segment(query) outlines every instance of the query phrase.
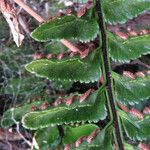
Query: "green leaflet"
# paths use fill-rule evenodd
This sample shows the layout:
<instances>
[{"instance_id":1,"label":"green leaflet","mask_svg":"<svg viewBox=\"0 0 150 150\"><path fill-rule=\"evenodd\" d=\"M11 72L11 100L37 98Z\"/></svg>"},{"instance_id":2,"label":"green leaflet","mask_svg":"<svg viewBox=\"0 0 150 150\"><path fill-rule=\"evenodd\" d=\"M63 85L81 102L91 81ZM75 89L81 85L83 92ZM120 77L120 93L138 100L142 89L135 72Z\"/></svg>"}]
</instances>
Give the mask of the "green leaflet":
<instances>
[{"instance_id":1,"label":"green leaflet","mask_svg":"<svg viewBox=\"0 0 150 150\"><path fill-rule=\"evenodd\" d=\"M33 61L30 63L26 65L26 69L32 73L34 73L38 76L42 77L46 77L50 79L50 80L67 81L77 81L89 83L90 82L98 81L100 76L101 76L101 71L99 61L99 51L98 49L90 53L88 57L82 60L81 60L78 58L71 58L59 60L50 60L44 59Z\"/></svg>"},{"instance_id":2,"label":"green leaflet","mask_svg":"<svg viewBox=\"0 0 150 150\"><path fill-rule=\"evenodd\" d=\"M34 135L33 146L34 144L35 149L44 150L50 149L54 149L60 142L61 141L58 129L55 125L55 127L49 127L37 130Z\"/></svg>"},{"instance_id":3,"label":"green leaflet","mask_svg":"<svg viewBox=\"0 0 150 150\"><path fill-rule=\"evenodd\" d=\"M100 94L97 94L96 101L94 104L95 105L90 106L80 107L80 105L75 108L70 108L65 106L59 107L59 106L42 111L32 112L25 115L22 120L23 126L26 128L33 129L43 128L48 126L61 125L65 123L67 124L70 123L86 121L93 121L97 122L99 119L103 120L106 116L105 103L105 99L104 92ZM92 93L95 94L95 92Z\"/></svg>"},{"instance_id":4,"label":"green leaflet","mask_svg":"<svg viewBox=\"0 0 150 150\"><path fill-rule=\"evenodd\" d=\"M72 15L73 16L66 16L53 19L45 23L44 23L34 30L31 35L35 40L40 41L56 40L65 39L75 39L79 40L83 42L87 42L94 39L97 36L98 32L98 25L96 19L85 20L85 19L78 18Z\"/></svg>"},{"instance_id":5,"label":"green leaflet","mask_svg":"<svg viewBox=\"0 0 150 150\"><path fill-rule=\"evenodd\" d=\"M150 133L149 126L150 122L150 118L149 116L147 117L143 120L139 121L137 121L135 122L139 125L139 129L134 126L129 122L127 120L123 120L124 129L125 129L127 135L130 139L135 141L138 140L140 141L150 139Z\"/></svg>"},{"instance_id":6,"label":"green leaflet","mask_svg":"<svg viewBox=\"0 0 150 150\"><path fill-rule=\"evenodd\" d=\"M100 128L96 125L92 124L86 124L76 127L65 126L64 129L64 139L63 137L64 144L74 143L76 140L82 136L87 136L91 134L95 129Z\"/></svg>"},{"instance_id":7,"label":"green leaflet","mask_svg":"<svg viewBox=\"0 0 150 150\"><path fill-rule=\"evenodd\" d=\"M113 60L117 62L130 62L128 61L136 59L140 57L142 56L140 55L145 55L150 53L150 34L141 36L134 37L130 38L127 40L123 40L120 38L114 35L109 32L108 31L109 47L110 51L110 55Z\"/></svg>"},{"instance_id":8,"label":"green leaflet","mask_svg":"<svg viewBox=\"0 0 150 150\"><path fill-rule=\"evenodd\" d=\"M106 20L106 22L112 24L123 23L127 21L129 19L131 19L135 17L146 10L148 10L150 7L150 1L148 0L103 0L103 4L104 16Z\"/></svg>"},{"instance_id":9,"label":"green leaflet","mask_svg":"<svg viewBox=\"0 0 150 150\"><path fill-rule=\"evenodd\" d=\"M85 141L78 147L77 148L73 147L70 148L70 150L87 150L85 149L90 150L113 150L112 141L113 128L111 125L109 128L100 130L100 131L97 136L93 139L91 143L89 143Z\"/></svg>"},{"instance_id":10,"label":"green leaflet","mask_svg":"<svg viewBox=\"0 0 150 150\"><path fill-rule=\"evenodd\" d=\"M131 115L132 114L126 113L124 112L119 110L118 112L120 117L121 117L124 128L127 135L130 139L135 141L137 140L141 141L143 140L150 139L150 132L149 128L150 120L150 116L146 116L143 120L137 119L138 118Z\"/></svg>"},{"instance_id":11,"label":"green leaflet","mask_svg":"<svg viewBox=\"0 0 150 150\"><path fill-rule=\"evenodd\" d=\"M44 102L40 101L36 101L30 104L24 104L24 105L19 107L13 108L10 109L5 112L4 112L2 120L2 123L1 123L3 127L9 127L13 125L14 123L15 125L15 121L20 121L25 114L29 112L32 106L39 106Z\"/></svg>"},{"instance_id":12,"label":"green leaflet","mask_svg":"<svg viewBox=\"0 0 150 150\"><path fill-rule=\"evenodd\" d=\"M115 81L115 96L117 101L121 101L123 103L127 103L132 104L139 103L137 102L142 101L148 98L149 96L150 98L150 76L146 76L145 78L136 78L135 80L129 79L131 78L124 77L115 73L113 73L113 77Z\"/></svg>"},{"instance_id":13,"label":"green leaflet","mask_svg":"<svg viewBox=\"0 0 150 150\"><path fill-rule=\"evenodd\" d=\"M117 111L119 115L122 119L123 120L124 120L128 121L131 125L132 126L136 128L138 129L136 130L140 130L140 128L136 121L138 121L138 118L133 116L134 115L128 114L130 113L125 113L125 112L119 109L117 110L119 111Z\"/></svg>"}]
</instances>

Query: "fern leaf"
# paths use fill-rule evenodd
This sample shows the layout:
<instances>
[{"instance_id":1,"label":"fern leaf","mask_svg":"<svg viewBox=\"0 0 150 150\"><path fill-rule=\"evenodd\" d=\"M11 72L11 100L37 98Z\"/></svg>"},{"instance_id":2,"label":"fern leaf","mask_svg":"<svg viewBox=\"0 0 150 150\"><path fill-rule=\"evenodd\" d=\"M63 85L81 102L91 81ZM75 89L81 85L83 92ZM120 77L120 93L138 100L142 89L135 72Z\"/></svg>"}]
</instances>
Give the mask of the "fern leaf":
<instances>
[{"instance_id":1,"label":"fern leaf","mask_svg":"<svg viewBox=\"0 0 150 150\"><path fill-rule=\"evenodd\" d=\"M85 125L81 125L77 127L75 127L65 126L64 129L64 136L63 140L64 144L74 143L78 139L83 136L87 136L91 134L95 129L100 128L96 125L92 124L83 124Z\"/></svg>"},{"instance_id":2,"label":"fern leaf","mask_svg":"<svg viewBox=\"0 0 150 150\"><path fill-rule=\"evenodd\" d=\"M49 128L45 128L37 130L34 135L33 140L33 145L35 148L36 149L44 150L48 149L52 149L56 148L56 147L60 142L61 141L58 129L57 127L47 127Z\"/></svg>"},{"instance_id":3,"label":"fern leaf","mask_svg":"<svg viewBox=\"0 0 150 150\"><path fill-rule=\"evenodd\" d=\"M149 54L150 52L150 34L136 37L129 38L128 40L123 40L110 33L108 33L109 45L110 51L110 55L113 60L117 62L130 62L128 61L136 59L144 55Z\"/></svg>"},{"instance_id":4,"label":"fern leaf","mask_svg":"<svg viewBox=\"0 0 150 150\"><path fill-rule=\"evenodd\" d=\"M97 23L95 19L86 20L84 19L78 18L72 15L73 16L65 16L60 18L56 18L49 21L41 25L36 29L31 34L34 39L38 41L45 41L52 40L69 39L75 39L79 40L83 42L87 42L94 39L97 36L98 32L98 27Z\"/></svg>"},{"instance_id":5,"label":"fern leaf","mask_svg":"<svg viewBox=\"0 0 150 150\"><path fill-rule=\"evenodd\" d=\"M74 146L70 147L70 150L86 150L84 149L93 150L100 150L98 149L107 150L113 150L112 141L112 133L113 129L111 125L109 128L101 130L100 131L92 141L89 144L86 140L81 143L82 144L78 146L80 147L76 147Z\"/></svg>"},{"instance_id":6,"label":"fern leaf","mask_svg":"<svg viewBox=\"0 0 150 150\"><path fill-rule=\"evenodd\" d=\"M129 79L131 78L124 77L115 73L113 73L113 77L115 81L116 88L115 92L115 96L118 102L119 101L120 101L125 104L127 103L131 104L131 105L147 99L149 96L150 98L150 77L149 75L144 78L136 78L135 80Z\"/></svg>"},{"instance_id":7,"label":"fern leaf","mask_svg":"<svg viewBox=\"0 0 150 150\"><path fill-rule=\"evenodd\" d=\"M150 7L150 1L146 0L125 0L127 1L121 0L103 0L104 17L105 17L107 23L111 24L124 23L129 19L132 19L143 12L149 9Z\"/></svg>"},{"instance_id":8,"label":"fern leaf","mask_svg":"<svg viewBox=\"0 0 150 150\"><path fill-rule=\"evenodd\" d=\"M135 117L128 113L125 113L120 111L118 112L120 117L121 117L125 131L127 135L130 139L135 141L137 140L141 141L143 140L150 139L150 132L149 128L150 120L150 116L147 116L143 119L137 119L137 117Z\"/></svg>"},{"instance_id":9,"label":"fern leaf","mask_svg":"<svg viewBox=\"0 0 150 150\"><path fill-rule=\"evenodd\" d=\"M23 126L27 128L33 129L43 128L48 126L61 125L65 123L67 124L70 123L79 122L92 121L96 122L100 119L102 120L106 117L105 102L105 98L104 93L101 93L101 95L96 92L91 93L97 95L94 105L90 106L80 107L80 105L74 108L69 108L65 106L59 107L59 106L42 111L39 111L31 112L25 115L22 120Z\"/></svg>"},{"instance_id":10,"label":"fern leaf","mask_svg":"<svg viewBox=\"0 0 150 150\"><path fill-rule=\"evenodd\" d=\"M26 69L32 73L34 73L38 76L42 77L46 77L50 79L50 80L63 81L76 81L85 82L87 83L97 81L101 75L101 72L99 62L99 54L98 50L96 50L90 53L88 57L82 60L81 60L78 58L70 58L66 60L62 59L63 60L51 60L43 59L34 61L26 65Z\"/></svg>"}]
</instances>

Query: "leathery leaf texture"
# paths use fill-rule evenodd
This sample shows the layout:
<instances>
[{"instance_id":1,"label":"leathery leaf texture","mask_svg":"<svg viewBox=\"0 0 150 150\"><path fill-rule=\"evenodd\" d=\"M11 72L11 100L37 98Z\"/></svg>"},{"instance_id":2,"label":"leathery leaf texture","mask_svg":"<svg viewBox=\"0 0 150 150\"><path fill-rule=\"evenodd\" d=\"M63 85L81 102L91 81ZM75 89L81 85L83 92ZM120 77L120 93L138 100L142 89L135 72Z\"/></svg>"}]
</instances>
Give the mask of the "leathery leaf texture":
<instances>
[{"instance_id":1,"label":"leathery leaf texture","mask_svg":"<svg viewBox=\"0 0 150 150\"><path fill-rule=\"evenodd\" d=\"M34 30L31 35L35 40L40 41L56 40L65 39L75 39L79 40L83 42L87 42L94 39L97 36L98 32L98 25L96 21L96 19L92 19L86 20L87 19L77 18L76 16L70 15L72 16L67 16L55 18L49 21L44 23Z\"/></svg>"},{"instance_id":2,"label":"leathery leaf texture","mask_svg":"<svg viewBox=\"0 0 150 150\"><path fill-rule=\"evenodd\" d=\"M148 0L103 0L103 3L104 15L107 23L113 24L122 23L126 22L128 19L131 19L135 17L140 14L146 10L148 10L150 7L150 1Z\"/></svg>"},{"instance_id":3,"label":"leathery leaf texture","mask_svg":"<svg viewBox=\"0 0 150 150\"><path fill-rule=\"evenodd\" d=\"M38 76L42 77L46 77L51 80L66 81L78 81L87 83L91 82L98 81L100 76L101 76L101 71L99 61L99 51L98 49L93 51L84 59L80 60L80 58L78 57L71 58L59 60L54 60L56 59L50 60L44 59L32 61L32 62L26 65L26 69L32 73L34 73Z\"/></svg>"},{"instance_id":4,"label":"leathery leaf texture","mask_svg":"<svg viewBox=\"0 0 150 150\"><path fill-rule=\"evenodd\" d=\"M106 116L105 103L105 99L104 92L100 93L98 91L94 91L88 98L91 98L93 94L96 95L95 103L93 105L87 106L85 105L84 107L83 104L80 108L80 105L74 108L65 106L50 107L49 109L43 111L39 111L31 112L25 115L22 120L23 126L30 129L34 129L43 128L48 126L61 125L65 123L66 124L77 122L82 122L87 121L91 122L92 121L96 122L101 119L102 121Z\"/></svg>"},{"instance_id":5,"label":"leathery leaf texture","mask_svg":"<svg viewBox=\"0 0 150 150\"><path fill-rule=\"evenodd\" d=\"M109 32L108 31L109 47L110 51L110 55L113 60L117 62L130 62L128 61L136 59L144 55L149 54L150 52L150 34L146 35L139 36L130 38L126 40L124 40L116 36Z\"/></svg>"},{"instance_id":6,"label":"leathery leaf texture","mask_svg":"<svg viewBox=\"0 0 150 150\"><path fill-rule=\"evenodd\" d=\"M99 132L89 144L86 140L81 143L82 144L78 146L80 147L75 147L75 145L71 146L70 149L71 150L86 150L84 149L91 150L101 150L99 149L106 150L113 150L112 141L113 128L114 127L110 126L109 127L105 129L105 128L99 131Z\"/></svg>"},{"instance_id":7,"label":"leathery leaf texture","mask_svg":"<svg viewBox=\"0 0 150 150\"><path fill-rule=\"evenodd\" d=\"M150 120L150 115L144 117L144 119L139 119L136 117L131 115L131 114L120 111L119 110L119 114L122 120L123 126L127 135L130 139L135 141L137 140L141 141L143 140L147 140L149 139L150 141L150 132L149 128Z\"/></svg>"},{"instance_id":8,"label":"leathery leaf texture","mask_svg":"<svg viewBox=\"0 0 150 150\"><path fill-rule=\"evenodd\" d=\"M139 77L133 80L129 78L125 77L122 76L113 72L113 77L115 81L115 96L117 101L121 101L123 103L127 104L127 103L131 104L131 105L139 102L145 100L150 97L150 75L145 76L145 78L141 78Z\"/></svg>"}]
</instances>

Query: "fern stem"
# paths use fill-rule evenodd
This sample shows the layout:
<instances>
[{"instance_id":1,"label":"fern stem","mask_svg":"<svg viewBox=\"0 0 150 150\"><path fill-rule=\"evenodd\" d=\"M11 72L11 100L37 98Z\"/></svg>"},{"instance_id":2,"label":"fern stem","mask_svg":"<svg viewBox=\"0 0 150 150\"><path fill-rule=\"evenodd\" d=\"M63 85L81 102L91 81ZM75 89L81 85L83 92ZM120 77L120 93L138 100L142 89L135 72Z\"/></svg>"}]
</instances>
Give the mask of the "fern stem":
<instances>
[{"instance_id":1,"label":"fern stem","mask_svg":"<svg viewBox=\"0 0 150 150\"><path fill-rule=\"evenodd\" d=\"M108 53L107 44L107 40L105 28L105 23L103 19L103 15L102 11L101 0L96 0L96 9L98 16L98 20L99 28L102 40L102 51L104 63L105 70L104 71L106 75L106 81L108 96L110 104L111 110L113 117L113 126L114 124L116 138L119 150L124 150L123 142L121 134L120 129L119 123L118 116L115 103L113 95L113 88L112 84L113 84L111 77L111 70L110 61Z\"/></svg>"}]
</instances>

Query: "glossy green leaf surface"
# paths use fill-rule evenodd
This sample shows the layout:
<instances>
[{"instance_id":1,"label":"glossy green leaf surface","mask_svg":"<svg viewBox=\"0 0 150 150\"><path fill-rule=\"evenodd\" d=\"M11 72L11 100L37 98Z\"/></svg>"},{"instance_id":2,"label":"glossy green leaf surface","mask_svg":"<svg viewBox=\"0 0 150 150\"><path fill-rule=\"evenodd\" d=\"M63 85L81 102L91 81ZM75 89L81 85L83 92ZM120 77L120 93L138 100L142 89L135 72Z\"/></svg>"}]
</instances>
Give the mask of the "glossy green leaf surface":
<instances>
[{"instance_id":1,"label":"glossy green leaf surface","mask_svg":"<svg viewBox=\"0 0 150 150\"><path fill-rule=\"evenodd\" d=\"M146 10L148 10L150 7L150 1L148 0L125 0L127 1L123 0L103 0L104 17L105 17L107 23L113 24L120 23L124 23L129 19L131 19L135 17Z\"/></svg>"},{"instance_id":2,"label":"glossy green leaf surface","mask_svg":"<svg viewBox=\"0 0 150 150\"><path fill-rule=\"evenodd\" d=\"M78 18L72 15L71 16L67 16L55 18L41 25L36 29L33 31L31 35L35 40L40 41L56 40L65 39L75 39L79 40L83 42L87 42L94 39L97 36L98 32L98 25L95 19L86 20L84 19Z\"/></svg>"},{"instance_id":3,"label":"glossy green leaf surface","mask_svg":"<svg viewBox=\"0 0 150 150\"><path fill-rule=\"evenodd\" d=\"M60 60L55 60L57 59L50 60L44 59L32 61L32 62L26 65L26 69L32 73L35 73L37 76L49 78L50 80L63 81L74 81L87 82L85 83L97 81L101 75L101 71L99 63L99 51L98 49L92 52L91 52L87 58L80 60L80 58L79 57L73 58L64 59Z\"/></svg>"},{"instance_id":4,"label":"glossy green leaf surface","mask_svg":"<svg viewBox=\"0 0 150 150\"><path fill-rule=\"evenodd\" d=\"M33 144L36 150L37 149L43 150L50 149L54 149L60 142L60 137L59 132L57 127L49 127L41 129L40 129L35 132L34 137Z\"/></svg>"},{"instance_id":5,"label":"glossy green leaf surface","mask_svg":"<svg viewBox=\"0 0 150 150\"><path fill-rule=\"evenodd\" d=\"M123 103L127 103L132 104L137 103L148 98L149 96L150 98L150 77L149 75L144 78L136 78L135 80L129 79L131 78L124 77L120 75L114 73L113 76L113 77L115 81L115 96L117 101L121 101Z\"/></svg>"},{"instance_id":6,"label":"glossy green leaf surface","mask_svg":"<svg viewBox=\"0 0 150 150\"><path fill-rule=\"evenodd\" d=\"M30 104L26 104L22 106L14 108L9 109L5 112L4 112L2 120L2 126L7 127L9 127L13 125L14 124L16 123L14 122L20 121L25 114L29 112L32 106L39 106L44 102L38 101L40 102L36 101Z\"/></svg>"},{"instance_id":7,"label":"glossy green leaf surface","mask_svg":"<svg viewBox=\"0 0 150 150\"><path fill-rule=\"evenodd\" d=\"M144 55L149 54L150 52L150 34L141 36L133 37L126 40L122 40L122 39L110 33L108 33L109 45L111 59L117 62L130 62L128 61L136 59Z\"/></svg>"},{"instance_id":8,"label":"glossy green leaf surface","mask_svg":"<svg viewBox=\"0 0 150 150\"><path fill-rule=\"evenodd\" d=\"M96 125L92 124L85 124L77 127L65 126L64 129L64 136L63 140L65 144L72 143L73 143L79 138L82 136L87 136L91 134L89 133L92 133L95 129L100 128Z\"/></svg>"},{"instance_id":9,"label":"glossy green leaf surface","mask_svg":"<svg viewBox=\"0 0 150 150\"><path fill-rule=\"evenodd\" d=\"M43 128L48 126L61 125L65 123L67 124L77 122L92 121L96 122L101 119L102 120L106 117L105 102L104 92L100 94L97 94L96 100L94 104L95 105L90 106L80 107L80 105L74 108L70 108L66 106L60 106L48 109L43 111L39 111L31 112L25 115L23 118L22 122L24 127L27 128L33 129ZM96 94L94 91L93 94Z\"/></svg>"}]
</instances>

